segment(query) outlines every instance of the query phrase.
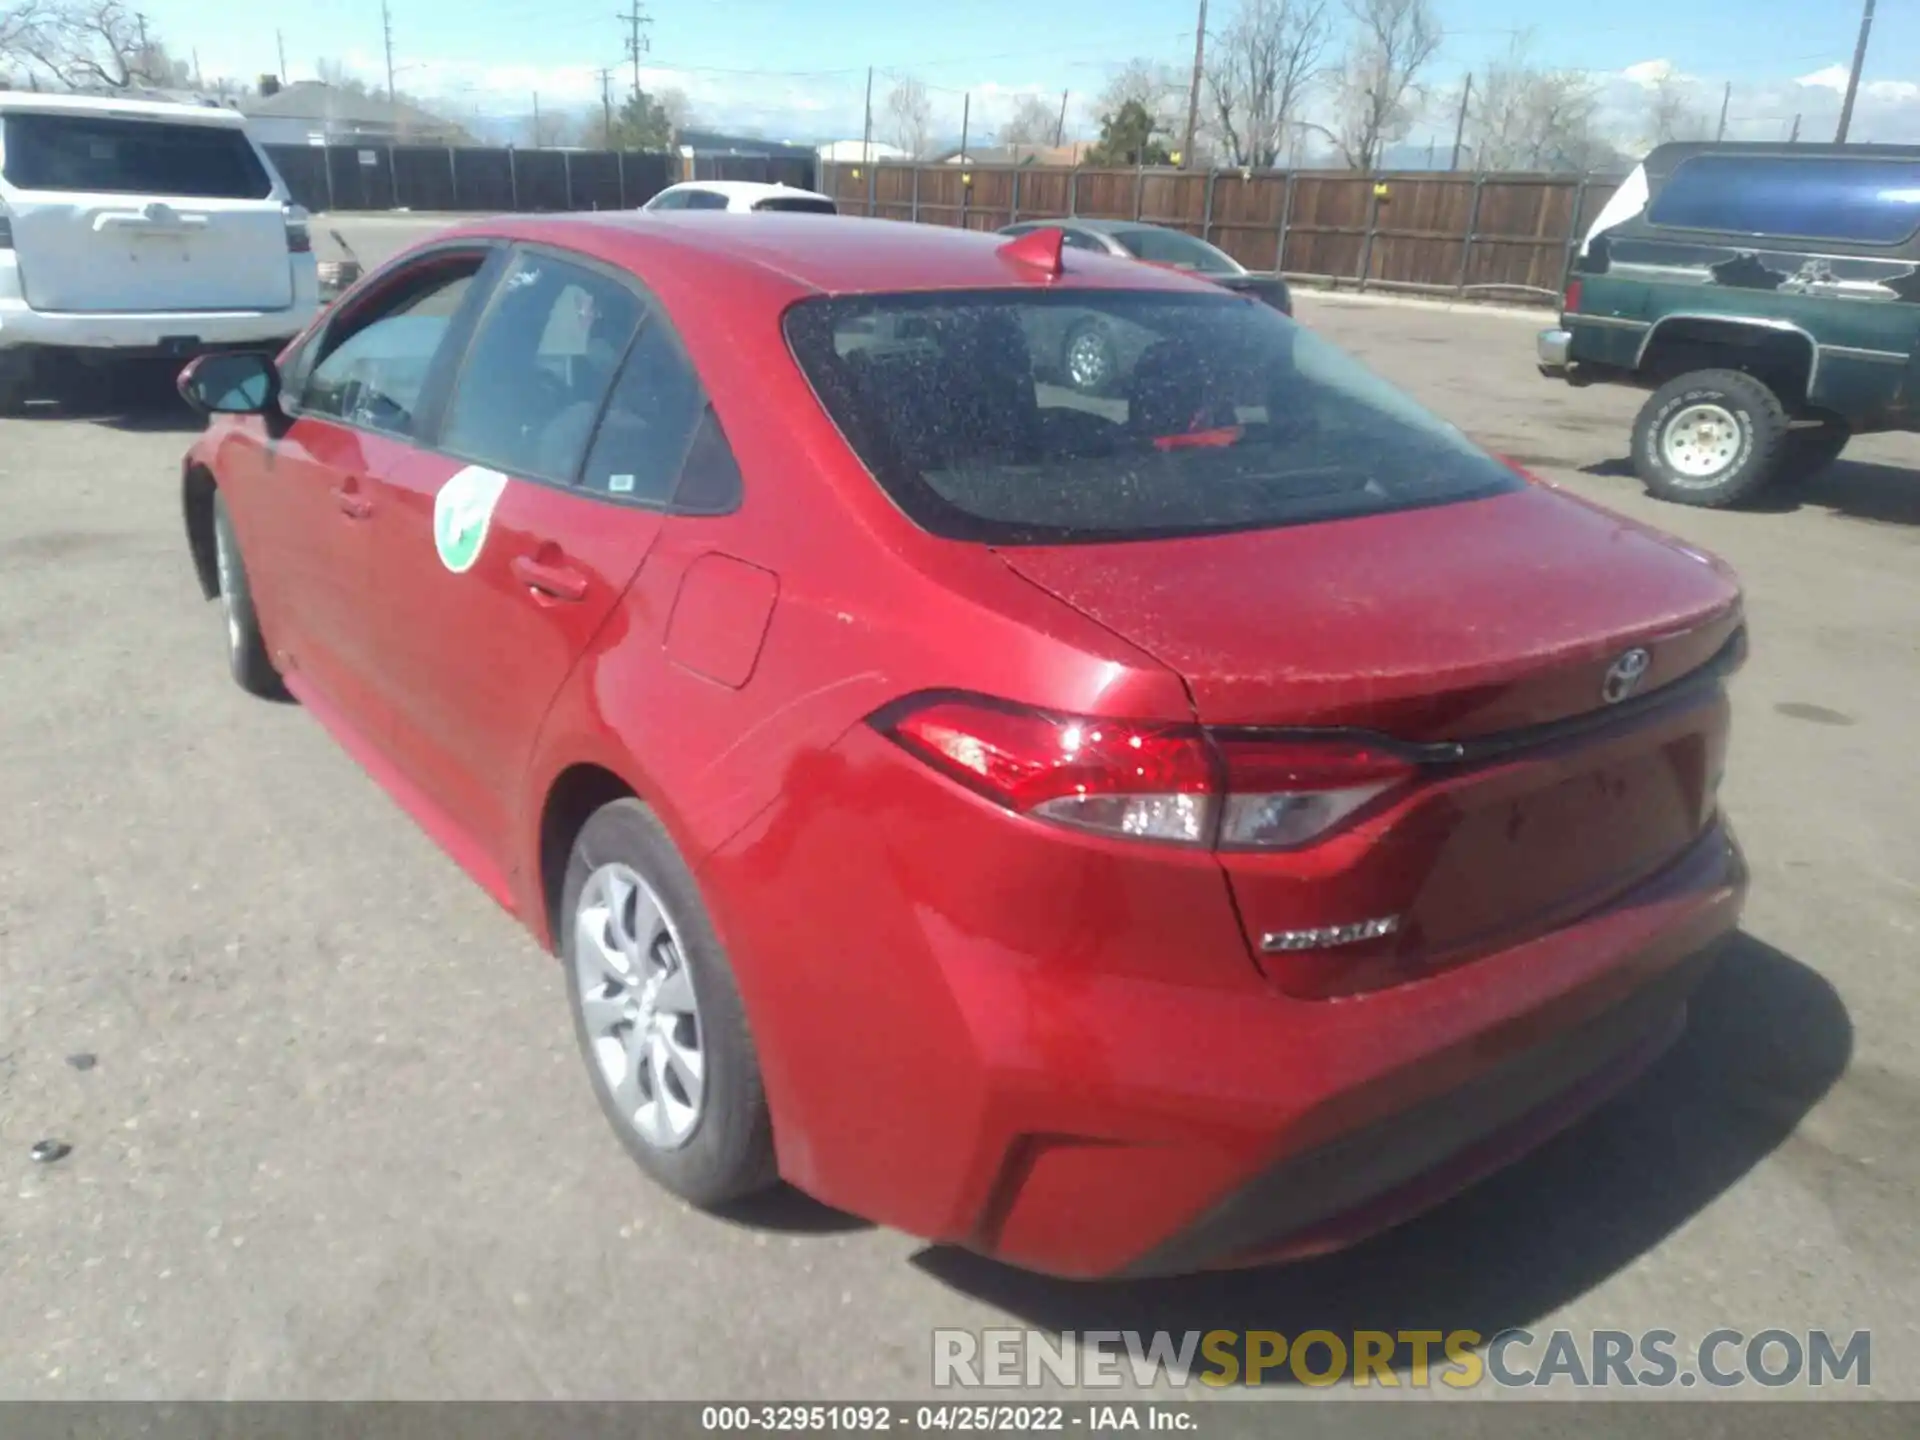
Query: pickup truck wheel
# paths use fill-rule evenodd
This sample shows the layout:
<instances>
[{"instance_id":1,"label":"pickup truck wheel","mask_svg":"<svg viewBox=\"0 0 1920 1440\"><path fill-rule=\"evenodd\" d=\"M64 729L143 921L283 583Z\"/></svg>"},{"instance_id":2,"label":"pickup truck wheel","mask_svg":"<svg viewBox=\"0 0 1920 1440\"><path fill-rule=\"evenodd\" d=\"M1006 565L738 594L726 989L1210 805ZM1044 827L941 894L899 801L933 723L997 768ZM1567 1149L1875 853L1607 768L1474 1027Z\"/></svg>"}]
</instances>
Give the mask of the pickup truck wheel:
<instances>
[{"instance_id":1,"label":"pickup truck wheel","mask_svg":"<svg viewBox=\"0 0 1920 1440\"><path fill-rule=\"evenodd\" d=\"M1709 370L1680 375L1657 390L1641 410L1632 432L1634 469L1652 494L1667 501L1709 508L1724 508L1751 497L1777 476L1785 456L1789 422L1779 399L1765 384L1738 370Z\"/></svg>"},{"instance_id":2,"label":"pickup truck wheel","mask_svg":"<svg viewBox=\"0 0 1920 1440\"><path fill-rule=\"evenodd\" d=\"M1794 479L1810 479L1823 471L1838 458L1850 440L1852 432L1846 422L1837 420L1792 430L1788 433L1783 469L1788 477Z\"/></svg>"}]
</instances>

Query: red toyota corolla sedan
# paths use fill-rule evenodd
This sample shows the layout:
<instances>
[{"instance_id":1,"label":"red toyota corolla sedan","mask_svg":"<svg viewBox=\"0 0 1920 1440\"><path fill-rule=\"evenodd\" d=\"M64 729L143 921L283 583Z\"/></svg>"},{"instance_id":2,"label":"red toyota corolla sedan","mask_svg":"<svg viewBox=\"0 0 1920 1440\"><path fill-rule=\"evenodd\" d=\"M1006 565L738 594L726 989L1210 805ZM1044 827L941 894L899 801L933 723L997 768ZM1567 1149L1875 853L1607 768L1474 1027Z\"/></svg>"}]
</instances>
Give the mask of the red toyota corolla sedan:
<instances>
[{"instance_id":1,"label":"red toyota corolla sedan","mask_svg":"<svg viewBox=\"0 0 1920 1440\"><path fill-rule=\"evenodd\" d=\"M203 587L223 602L232 672L249 691L289 690L484 888L560 954L591 1085L627 1149L667 1189L714 1206L781 1179L858 1215L1059 1275L1155 1274L1315 1253L1367 1236L1458 1190L1598 1104L1672 1040L1715 943L1736 925L1746 872L1716 801L1744 632L1738 585L1712 558L1516 473L1273 308L1168 271L1061 248L1058 231L1005 238L881 222L687 214L489 221L449 231L373 272L280 357L215 356L181 380L213 420L184 463L185 527ZM1047 373L1059 332L1090 316L1128 340L1126 373L1098 399Z\"/></svg>"}]
</instances>

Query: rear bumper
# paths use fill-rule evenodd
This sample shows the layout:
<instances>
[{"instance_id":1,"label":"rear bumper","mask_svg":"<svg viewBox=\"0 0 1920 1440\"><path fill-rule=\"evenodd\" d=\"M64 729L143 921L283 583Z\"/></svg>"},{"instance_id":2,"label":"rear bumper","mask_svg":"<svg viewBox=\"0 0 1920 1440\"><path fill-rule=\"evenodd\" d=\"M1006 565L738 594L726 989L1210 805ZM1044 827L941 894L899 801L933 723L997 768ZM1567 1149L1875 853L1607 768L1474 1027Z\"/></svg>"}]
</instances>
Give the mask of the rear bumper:
<instances>
[{"instance_id":1,"label":"rear bumper","mask_svg":"<svg viewBox=\"0 0 1920 1440\"><path fill-rule=\"evenodd\" d=\"M822 1200L864 1217L1032 1270L1078 1278L1174 1273L1314 1254L1349 1245L1426 1209L1529 1150L1621 1087L1673 1038L1712 950L1739 923L1747 871L1730 831L1717 822L1661 873L1602 908L1549 933L1413 982L1330 1001L1287 996L1260 977L1206 856L1135 861L1136 847L1039 835L966 796L943 805L873 737L854 736L820 782L845 789L858 823L788 845L779 834L745 834L705 865L755 1030L785 1178ZM849 886L849 875L885 874L887 883Z\"/></svg>"},{"instance_id":2,"label":"rear bumper","mask_svg":"<svg viewBox=\"0 0 1920 1440\"><path fill-rule=\"evenodd\" d=\"M176 356L183 359L210 350L229 348L277 348L302 331L318 312L317 301L302 308L268 311L200 313L86 313L34 311L20 302L0 301L0 348L99 352L119 358L142 356Z\"/></svg>"},{"instance_id":3,"label":"rear bumper","mask_svg":"<svg viewBox=\"0 0 1920 1440\"><path fill-rule=\"evenodd\" d=\"M311 256L292 257L292 302L284 308L266 310L85 312L36 310L25 300L17 264L0 263L0 350L25 349L96 352L119 359L143 355L187 357L210 350L240 348L277 348L306 329L319 312L317 268Z\"/></svg>"}]
</instances>

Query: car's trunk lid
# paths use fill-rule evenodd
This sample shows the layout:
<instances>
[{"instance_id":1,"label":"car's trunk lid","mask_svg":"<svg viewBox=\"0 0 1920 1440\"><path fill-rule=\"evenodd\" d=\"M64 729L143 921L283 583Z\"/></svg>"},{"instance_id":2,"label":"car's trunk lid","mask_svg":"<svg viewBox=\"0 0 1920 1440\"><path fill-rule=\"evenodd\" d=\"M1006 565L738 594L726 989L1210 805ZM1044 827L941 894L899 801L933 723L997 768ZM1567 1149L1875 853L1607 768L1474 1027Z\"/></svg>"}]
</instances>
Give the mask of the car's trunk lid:
<instances>
[{"instance_id":1,"label":"car's trunk lid","mask_svg":"<svg viewBox=\"0 0 1920 1440\"><path fill-rule=\"evenodd\" d=\"M1532 488L1494 498L1318 524L1174 540L1001 550L1014 571L1153 654L1186 680L1199 721L1215 729L1358 728L1427 748L1423 781L1352 826L1303 851L1221 853L1252 946L1269 974L1299 994L1337 994L1404 979L1557 925L1640 882L1679 856L1711 822L1726 730L1725 696L1712 686L1685 704L1646 712L1645 697L1697 672L1733 643L1741 622L1738 586L1720 566L1649 530L1568 497ZM1276 936L1390 918L1393 932L1352 947L1280 951ZM1643 668L1621 661L1635 649L1648 654Z\"/></svg>"}]
</instances>

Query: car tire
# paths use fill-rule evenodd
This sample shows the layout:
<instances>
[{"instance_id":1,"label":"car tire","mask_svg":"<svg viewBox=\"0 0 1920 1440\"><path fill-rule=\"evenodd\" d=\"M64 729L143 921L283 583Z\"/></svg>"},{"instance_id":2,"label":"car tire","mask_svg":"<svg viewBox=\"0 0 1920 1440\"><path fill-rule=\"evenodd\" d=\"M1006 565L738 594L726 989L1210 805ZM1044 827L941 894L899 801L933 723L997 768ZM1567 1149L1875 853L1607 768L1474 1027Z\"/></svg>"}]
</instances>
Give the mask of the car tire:
<instances>
[{"instance_id":1,"label":"car tire","mask_svg":"<svg viewBox=\"0 0 1920 1440\"><path fill-rule=\"evenodd\" d=\"M699 1208L716 1209L778 1183L770 1120L759 1063L734 974L688 867L652 811L636 799L622 799L603 806L584 824L571 849L561 894L560 947L578 1043L600 1107L634 1161L662 1187Z\"/></svg>"},{"instance_id":2,"label":"car tire","mask_svg":"<svg viewBox=\"0 0 1920 1440\"><path fill-rule=\"evenodd\" d=\"M225 622L230 673L243 690L260 698L281 699L288 697L283 681L274 666L260 630L245 562L223 497L216 488L212 501L212 528L216 590Z\"/></svg>"},{"instance_id":3,"label":"car tire","mask_svg":"<svg viewBox=\"0 0 1920 1440\"><path fill-rule=\"evenodd\" d=\"M1787 437L1783 467L1784 474L1791 479L1810 479L1821 473L1839 458L1852 436L1851 428L1842 420L1829 420L1819 424L1790 430Z\"/></svg>"},{"instance_id":4,"label":"car tire","mask_svg":"<svg viewBox=\"0 0 1920 1440\"><path fill-rule=\"evenodd\" d=\"M1707 508L1724 508L1754 496L1778 475L1785 455L1789 421L1779 399L1767 385L1740 371L1709 370L1680 375L1659 388L1641 409L1633 429L1633 468L1653 495L1671 502Z\"/></svg>"},{"instance_id":5,"label":"car tire","mask_svg":"<svg viewBox=\"0 0 1920 1440\"><path fill-rule=\"evenodd\" d=\"M1078 322L1068 331L1062 344L1060 363L1062 377L1066 384L1078 393L1096 396L1106 393L1114 383L1118 367L1118 359L1112 337L1105 326L1097 321Z\"/></svg>"}]
</instances>

